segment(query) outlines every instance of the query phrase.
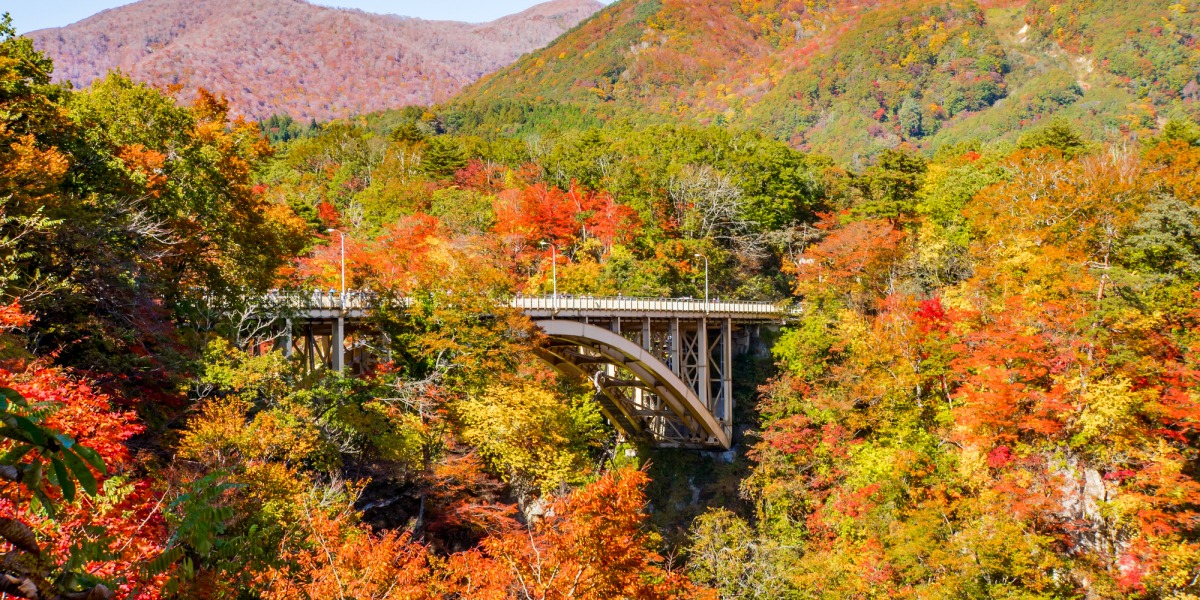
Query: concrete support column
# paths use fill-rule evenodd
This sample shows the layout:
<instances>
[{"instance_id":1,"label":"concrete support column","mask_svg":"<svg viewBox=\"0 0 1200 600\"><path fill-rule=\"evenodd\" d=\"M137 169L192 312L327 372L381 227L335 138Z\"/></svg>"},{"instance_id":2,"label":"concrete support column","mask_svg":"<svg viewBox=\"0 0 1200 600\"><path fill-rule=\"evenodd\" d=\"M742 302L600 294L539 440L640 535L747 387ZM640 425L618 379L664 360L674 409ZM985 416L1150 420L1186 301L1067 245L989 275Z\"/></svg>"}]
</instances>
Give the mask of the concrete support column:
<instances>
[{"instance_id":1,"label":"concrete support column","mask_svg":"<svg viewBox=\"0 0 1200 600\"><path fill-rule=\"evenodd\" d=\"M305 340L306 346L306 354L308 366L307 372L311 373L315 371L316 347L312 323L311 321L307 324Z\"/></svg>"},{"instance_id":2,"label":"concrete support column","mask_svg":"<svg viewBox=\"0 0 1200 600\"><path fill-rule=\"evenodd\" d=\"M345 354L344 341L344 317L341 314L333 326L331 346L330 350L331 356L332 369L336 372L341 373L344 369Z\"/></svg>"},{"instance_id":3,"label":"concrete support column","mask_svg":"<svg viewBox=\"0 0 1200 600\"><path fill-rule=\"evenodd\" d=\"M651 352L653 344L652 320L648 317L641 318L641 346L644 351ZM640 409L646 408L646 399L644 396L644 391L639 387L634 390L634 401L636 406Z\"/></svg>"},{"instance_id":4,"label":"concrete support column","mask_svg":"<svg viewBox=\"0 0 1200 600\"><path fill-rule=\"evenodd\" d=\"M669 319L668 334L670 338L669 347L670 366L672 370L677 376L681 376L682 370L680 351L681 346L679 320L676 316Z\"/></svg>"},{"instance_id":5,"label":"concrete support column","mask_svg":"<svg viewBox=\"0 0 1200 600\"><path fill-rule=\"evenodd\" d=\"M285 357L290 358L293 356L294 347L293 334L293 325L291 319L285 319L285 325L286 331L284 341L284 353Z\"/></svg>"},{"instance_id":6,"label":"concrete support column","mask_svg":"<svg viewBox=\"0 0 1200 600\"><path fill-rule=\"evenodd\" d=\"M711 388L709 362L709 355L710 351L709 344L707 318L702 317L699 321L697 333L698 340L697 375L697 390L700 402L711 411Z\"/></svg>"},{"instance_id":7,"label":"concrete support column","mask_svg":"<svg viewBox=\"0 0 1200 600\"><path fill-rule=\"evenodd\" d=\"M610 328L612 332L618 334L616 335L621 335L621 321L620 316L615 316L610 322Z\"/></svg>"},{"instance_id":8,"label":"concrete support column","mask_svg":"<svg viewBox=\"0 0 1200 600\"><path fill-rule=\"evenodd\" d=\"M732 327L732 319L726 318L722 324L722 370L722 388L725 401L721 411L717 416L728 425L732 425L732 406L733 402L732 389L732 344L733 340Z\"/></svg>"}]
</instances>

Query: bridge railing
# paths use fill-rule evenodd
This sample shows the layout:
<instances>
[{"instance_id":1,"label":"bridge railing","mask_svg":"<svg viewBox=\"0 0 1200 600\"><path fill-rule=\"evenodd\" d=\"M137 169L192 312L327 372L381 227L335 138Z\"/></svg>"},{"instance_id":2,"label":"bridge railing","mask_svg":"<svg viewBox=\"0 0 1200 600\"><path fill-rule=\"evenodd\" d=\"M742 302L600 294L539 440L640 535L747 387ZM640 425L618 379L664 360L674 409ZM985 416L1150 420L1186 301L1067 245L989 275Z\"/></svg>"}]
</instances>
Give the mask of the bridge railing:
<instances>
[{"instance_id":1,"label":"bridge railing","mask_svg":"<svg viewBox=\"0 0 1200 600\"><path fill-rule=\"evenodd\" d=\"M527 296L519 295L511 300L511 307L527 311L557 311L562 312L581 311L585 312L598 311L617 313L627 312L632 313L661 312L704 314L751 315L783 317L799 315L799 307L763 301L709 300L686 298L662 298L611 296L582 296L561 294L556 297L552 295ZM298 309L365 311L377 306L378 298L376 293L363 291L348 291L344 298L339 290L276 290L268 293L266 300L271 304L292 307Z\"/></svg>"},{"instance_id":2,"label":"bridge railing","mask_svg":"<svg viewBox=\"0 0 1200 600\"><path fill-rule=\"evenodd\" d=\"M593 311L620 312L660 312L705 313L761 315L784 315L791 314L792 308L770 302L761 301L717 300L709 300L686 298L654 298L617 296L611 297L560 295L558 297L541 295L542 296L516 296L512 302L513 307L525 310Z\"/></svg>"},{"instance_id":3,"label":"bridge railing","mask_svg":"<svg viewBox=\"0 0 1200 600\"><path fill-rule=\"evenodd\" d=\"M377 296L374 292L356 291L347 291L344 300L339 290L315 290L273 290L268 293L266 298L269 303L303 309L332 310L344 309L349 310L368 310L377 305Z\"/></svg>"}]
</instances>

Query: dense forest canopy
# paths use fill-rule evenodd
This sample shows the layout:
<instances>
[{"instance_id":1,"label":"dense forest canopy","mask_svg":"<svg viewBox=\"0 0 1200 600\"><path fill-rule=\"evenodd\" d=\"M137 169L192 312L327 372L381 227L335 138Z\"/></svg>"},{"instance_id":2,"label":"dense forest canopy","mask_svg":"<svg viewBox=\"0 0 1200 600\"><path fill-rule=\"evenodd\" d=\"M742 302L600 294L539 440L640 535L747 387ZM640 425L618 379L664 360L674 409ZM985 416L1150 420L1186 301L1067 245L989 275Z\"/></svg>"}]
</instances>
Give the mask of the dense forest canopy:
<instances>
[{"instance_id":1,"label":"dense forest canopy","mask_svg":"<svg viewBox=\"0 0 1200 600\"><path fill-rule=\"evenodd\" d=\"M294 0L153 0L120 3L76 23L28 32L36 47L56 60L52 81L72 82L76 87L88 87L114 69L140 80L179 84L179 96L190 99L198 87L221 88L233 114L261 120L282 111L299 118L328 120L397 106L445 101L483 75L508 65L527 52L545 45L604 6L595 0L546 0L519 13L484 23L404 18L341 7L333 3L312 3Z\"/></svg>"},{"instance_id":2,"label":"dense forest canopy","mask_svg":"<svg viewBox=\"0 0 1200 600\"><path fill-rule=\"evenodd\" d=\"M832 77L788 110L796 119L869 86L894 143L855 147L871 126L852 119L829 127L828 141L870 151L828 158L771 125L613 113L607 99L474 99L323 123L232 119L221 93L198 89L193 103L117 72L82 91L51 82L52 62L5 21L0 30L0 534L0 593L26 598L1176 598L1200 596L1200 134L1187 81L1177 40L1135 47L1108 39L1123 9L1034 3L1020 21L1063 48L1094 47L1131 93L1181 114L1100 135L1087 121L1029 117L999 137L960 116L1006 96L1037 66L1010 57L987 24L998 9L966 5L887 6L851 19L878 35L836 39L862 51L817 56L809 66L779 74L777 90ZM771 356L743 355L736 364L735 448L728 453L657 449L622 441L605 420L589 384L557 375L534 357L543 335L521 312L499 307L516 294L560 293L663 297L704 296L707 264L712 296L799 304L801 316L774 335ZM338 289L344 256L347 286L383 298L372 319L385 362L363 374L311 373L273 345L253 306L270 288ZM600 30L633 35L641 22L666 40L643 58L708 73L726 60L704 52L685 62L690 21L723 18L714 5L626 1L616 3L558 43ZM836 6L740 1L728 35L799 52ZM654 92L655 74L641 70L605 92L613 98ZM870 80L860 67L881 58L925 66ZM895 99L916 91L959 96L941 112ZM482 97L500 85L536 85L528 76L481 83ZM1196 7L1179 3L1165 9L1182 29ZM755 50L731 43L707 45L711 53Z\"/></svg>"},{"instance_id":3,"label":"dense forest canopy","mask_svg":"<svg viewBox=\"0 0 1200 600\"><path fill-rule=\"evenodd\" d=\"M617 2L546 47L471 86L445 106L446 125L512 135L623 121L644 125L681 122L757 131L860 169L877 153L905 142L930 154L971 140L1015 142L1025 130L1058 117L1074 121L1094 139L1108 142L1153 135L1165 119L1200 119L1200 60L1196 52L1199 11L1194 1L953 1L877 0L866 2L778 0L629 0Z\"/></svg>"}]
</instances>

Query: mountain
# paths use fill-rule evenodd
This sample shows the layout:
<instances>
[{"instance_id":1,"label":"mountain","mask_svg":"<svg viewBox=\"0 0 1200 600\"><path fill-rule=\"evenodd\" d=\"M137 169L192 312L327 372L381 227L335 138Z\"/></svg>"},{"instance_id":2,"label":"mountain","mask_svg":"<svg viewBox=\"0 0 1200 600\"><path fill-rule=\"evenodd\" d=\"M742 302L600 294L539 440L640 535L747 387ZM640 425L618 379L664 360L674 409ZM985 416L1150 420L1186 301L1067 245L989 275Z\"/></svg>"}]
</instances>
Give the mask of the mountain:
<instances>
[{"instance_id":1,"label":"mountain","mask_svg":"<svg viewBox=\"0 0 1200 600\"><path fill-rule=\"evenodd\" d=\"M502 133L565 122L600 123L615 119L642 124L675 121L759 129L801 148L851 161L905 143L928 151L966 141L1012 140L1031 125L1061 116L1097 138L1149 133L1170 116L1200 118L1200 9L1174 0L1021 0L924 2L907 0L624 0L611 5L552 44L473 84L445 108L461 121Z\"/></svg>"},{"instance_id":2,"label":"mountain","mask_svg":"<svg viewBox=\"0 0 1200 600\"><path fill-rule=\"evenodd\" d=\"M26 34L55 61L55 77L85 87L112 69L119 69L138 79L191 91L200 86L227 95L235 112L257 119L282 111L297 118L322 120L413 104L431 104L448 99L466 85L549 42L604 6L595 0L554 0L485 24L425 20L316 6L300 0L146 0L104 11L68 27L40 30Z\"/></svg>"}]
</instances>

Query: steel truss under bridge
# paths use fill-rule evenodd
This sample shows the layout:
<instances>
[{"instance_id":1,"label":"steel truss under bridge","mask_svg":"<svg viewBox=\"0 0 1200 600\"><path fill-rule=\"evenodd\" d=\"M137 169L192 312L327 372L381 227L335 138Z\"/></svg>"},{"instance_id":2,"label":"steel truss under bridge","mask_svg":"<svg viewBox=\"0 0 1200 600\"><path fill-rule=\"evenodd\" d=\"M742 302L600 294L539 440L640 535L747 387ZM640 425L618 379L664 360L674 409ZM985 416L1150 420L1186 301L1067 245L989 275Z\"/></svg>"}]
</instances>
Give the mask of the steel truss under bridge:
<instances>
[{"instance_id":1,"label":"steel truss under bridge","mask_svg":"<svg viewBox=\"0 0 1200 600\"><path fill-rule=\"evenodd\" d=\"M544 347L535 353L562 374L585 378L593 384L603 413L625 437L665 447L729 448L732 442L733 398L733 357L754 347L762 326L777 326L797 314L795 309L765 302L709 301L686 299L610 297L606 298L560 296L515 297L510 304L534 320L551 341ZM309 369L364 370L386 350L371 348L368 315L375 299L367 293L307 292L272 293L265 305L288 306L285 336L277 342L287 354L301 353Z\"/></svg>"}]
</instances>

